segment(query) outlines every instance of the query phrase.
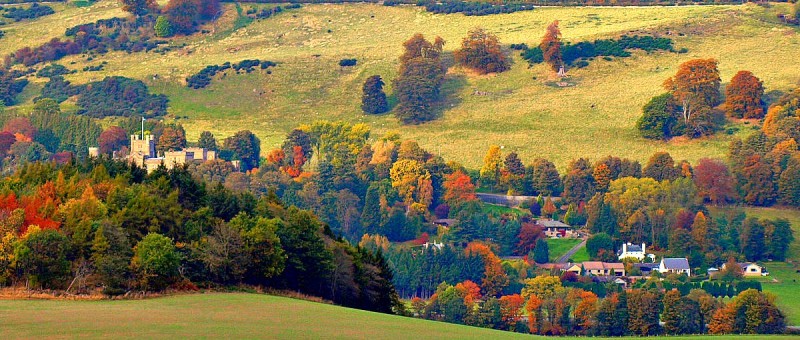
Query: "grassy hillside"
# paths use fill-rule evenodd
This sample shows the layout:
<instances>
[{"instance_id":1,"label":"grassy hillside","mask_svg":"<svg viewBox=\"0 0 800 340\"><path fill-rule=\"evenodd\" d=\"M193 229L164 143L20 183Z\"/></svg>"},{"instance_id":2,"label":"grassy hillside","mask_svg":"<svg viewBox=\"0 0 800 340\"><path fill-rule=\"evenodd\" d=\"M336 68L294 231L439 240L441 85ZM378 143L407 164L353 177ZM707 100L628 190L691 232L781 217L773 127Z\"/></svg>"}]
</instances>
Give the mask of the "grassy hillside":
<instances>
[{"instance_id":1,"label":"grassy hillside","mask_svg":"<svg viewBox=\"0 0 800 340\"><path fill-rule=\"evenodd\" d=\"M249 294L196 294L144 300L108 301L88 301L0 300L0 333L5 338L163 338L190 337L225 338L297 338L396 339L411 338L460 339L491 339L530 338L532 336L369 312L274 296ZM689 339L765 338L763 336L749 337L722 337L696 336Z\"/></svg>"},{"instance_id":2,"label":"grassy hillside","mask_svg":"<svg viewBox=\"0 0 800 340\"><path fill-rule=\"evenodd\" d=\"M524 160L546 156L563 169L572 158L587 156L595 159L610 154L644 160L657 150L668 150L678 159L696 160L702 157L721 157L731 136L723 134L713 138L693 141L652 142L637 137L634 124L645 101L661 92L660 83L675 72L680 62L697 57L718 57L724 81L741 69L749 69L764 80L767 90L788 90L800 77L795 61L800 39L796 30L768 22L763 8L754 5L604 8L545 8L510 14L475 17L430 14L414 6L388 7L370 4L306 5L265 20L239 20L234 4L226 4L223 17L203 34L171 41L178 48L165 54L115 52L91 61L77 55L61 62L74 70L106 60L109 64L101 72L80 72L67 78L79 84L111 75L123 75L148 81L156 92L167 94L171 100L170 114L184 124L191 140L207 129L224 136L241 129L251 129L264 141L263 151L278 145L290 128L315 119L340 120L369 123L377 133L398 129L405 138L417 139L422 146L472 167L478 166L489 143L520 152ZM478 76L452 68L445 86L449 99L441 119L419 126L400 126L391 115L367 116L359 111L361 85L368 76L379 73L390 84L396 72L402 42L416 32L447 39L446 51L454 51L469 29L479 25L498 35L504 44L519 43L537 44L548 22L559 19L565 40L576 41L634 33L670 33L678 48L688 48L690 53L635 53L632 58L593 61L588 68L569 70L577 86L565 88L547 86L550 76L543 65L531 68L514 53L513 69L498 75ZM121 14L115 2L107 0L88 8L61 7L58 13L32 22L6 26L9 34L0 48L3 55L27 44L38 43L62 34L66 26ZM183 79L207 65L249 58L272 60L280 63L270 74L229 75L224 79L217 79L205 90L186 89ZM358 58L358 66L345 69L338 66L339 59ZM35 83L25 95L28 106L37 87ZM745 135L750 127L742 125L738 134ZM243 4L243 9L268 6ZM490 95L473 95L477 90Z\"/></svg>"}]
</instances>

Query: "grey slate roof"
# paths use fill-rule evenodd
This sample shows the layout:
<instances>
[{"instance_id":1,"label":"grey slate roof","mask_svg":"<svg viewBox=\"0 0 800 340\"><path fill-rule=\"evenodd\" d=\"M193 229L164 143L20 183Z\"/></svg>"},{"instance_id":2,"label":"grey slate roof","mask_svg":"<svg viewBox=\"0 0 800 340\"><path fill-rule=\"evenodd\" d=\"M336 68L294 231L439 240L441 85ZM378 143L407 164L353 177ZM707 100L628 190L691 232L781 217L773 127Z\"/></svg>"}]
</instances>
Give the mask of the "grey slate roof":
<instances>
[{"instance_id":1,"label":"grey slate roof","mask_svg":"<svg viewBox=\"0 0 800 340\"><path fill-rule=\"evenodd\" d=\"M536 223L545 227L562 228L571 228L570 226L559 221L555 220L540 220Z\"/></svg>"},{"instance_id":2,"label":"grey slate roof","mask_svg":"<svg viewBox=\"0 0 800 340\"><path fill-rule=\"evenodd\" d=\"M686 270L690 269L690 267L687 259L685 258L663 258L664 266L667 269L671 269Z\"/></svg>"}]
</instances>

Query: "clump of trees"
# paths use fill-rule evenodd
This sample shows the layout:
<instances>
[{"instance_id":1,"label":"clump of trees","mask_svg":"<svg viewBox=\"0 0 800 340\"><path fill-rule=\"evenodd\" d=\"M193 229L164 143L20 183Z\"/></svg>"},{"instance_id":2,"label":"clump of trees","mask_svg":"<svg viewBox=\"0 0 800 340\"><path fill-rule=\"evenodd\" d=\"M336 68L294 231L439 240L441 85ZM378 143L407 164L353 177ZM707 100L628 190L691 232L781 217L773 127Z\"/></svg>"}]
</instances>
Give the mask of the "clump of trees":
<instances>
[{"instance_id":1,"label":"clump of trees","mask_svg":"<svg viewBox=\"0 0 800 340\"><path fill-rule=\"evenodd\" d=\"M477 71L482 74L489 73L503 72L510 67L510 62L506 57L501 48L500 42L496 35L488 32L482 28L475 28L469 32L469 35L463 39L461 48L455 52L455 58L457 62L466 67Z\"/></svg>"},{"instance_id":2,"label":"clump of trees","mask_svg":"<svg viewBox=\"0 0 800 340\"><path fill-rule=\"evenodd\" d=\"M724 116L721 111L716 109L721 100L719 72L717 68L718 62L714 59L694 59L681 64L676 75L666 80L663 86L669 92L653 98L644 106L643 115L637 122L637 127L642 135L647 138L660 139L666 139L681 135L694 138L712 134L724 124Z\"/></svg>"},{"instance_id":3,"label":"clump of trees","mask_svg":"<svg viewBox=\"0 0 800 340\"><path fill-rule=\"evenodd\" d=\"M233 69L238 75L242 72L249 73L255 71L257 67L262 70L266 70L266 74L271 74L271 70L268 68L277 66L278 65L274 62L266 60L252 59L248 59L235 63L226 62L220 65L208 65L197 73L186 78L187 86L194 89L199 89L204 88L211 84L211 81L214 76L219 73L223 73L228 70Z\"/></svg>"},{"instance_id":4,"label":"clump of trees","mask_svg":"<svg viewBox=\"0 0 800 340\"><path fill-rule=\"evenodd\" d=\"M150 94L146 85L142 81L121 77L107 77L101 81L90 84L79 94L77 103L81 108L80 113L93 117L100 118L110 116L158 117L166 114L168 98L164 95Z\"/></svg>"},{"instance_id":5,"label":"clump of trees","mask_svg":"<svg viewBox=\"0 0 800 340\"><path fill-rule=\"evenodd\" d=\"M617 39L602 39L591 42L587 41L575 43L561 43L560 46L562 58L565 65L571 65L579 67L582 65L588 65L588 60L597 57L629 57L631 54L630 50L639 49L647 52L660 51L674 51L673 43L671 39L651 36L625 35ZM521 50L521 57L533 65L545 62L543 52L540 46L530 48L524 44L513 44L511 49Z\"/></svg>"},{"instance_id":6,"label":"clump of trees","mask_svg":"<svg viewBox=\"0 0 800 340\"><path fill-rule=\"evenodd\" d=\"M511 13L519 11L533 10L534 6L529 4L515 3L505 3L499 4L486 2L470 1L460 1L449 0L438 2L416 2L416 6L424 6L426 11L438 14L443 14L462 13L467 16L480 16L505 13ZM388 0L383 2L385 6L395 6L410 3L407 1Z\"/></svg>"},{"instance_id":7,"label":"clump of trees","mask_svg":"<svg viewBox=\"0 0 800 340\"><path fill-rule=\"evenodd\" d=\"M417 33L404 43L404 53L400 58L401 63L398 76L393 83L394 92L398 102L395 112L396 117L404 124L418 124L432 120L436 117L435 106L441 98L441 89L447 69L446 65L441 58L442 50L445 43L439 36L432 42L426 40L422 34Z\"/></svg>"},{"instance_id":8,"label":"clump of trees","mask_svg":"<svg viewBox=\"0 0 800 340\"><path fill-rule=\"evenodd\" d=\"M379 75L374 75L366 79L362 89L362 103L361 108L365 113L372 114L379 114L387 112L389 108L386 95L383 89L384 83Z\"/></svg>"},{"instance_id":9,"label":"clump of trees","mask_svg":"<svg viewBox=\"0 0 800 340\"><path fill-rule=\"evenodd\" d=\"M41 5L38 3L33 3L28 8L18 7L12 7L6 8L2 16L13 20L18 22L23 20L30 19L35 19L44 16L53 14L56 12L49 6L45 5Z\"/></svg>"}]
</instances>

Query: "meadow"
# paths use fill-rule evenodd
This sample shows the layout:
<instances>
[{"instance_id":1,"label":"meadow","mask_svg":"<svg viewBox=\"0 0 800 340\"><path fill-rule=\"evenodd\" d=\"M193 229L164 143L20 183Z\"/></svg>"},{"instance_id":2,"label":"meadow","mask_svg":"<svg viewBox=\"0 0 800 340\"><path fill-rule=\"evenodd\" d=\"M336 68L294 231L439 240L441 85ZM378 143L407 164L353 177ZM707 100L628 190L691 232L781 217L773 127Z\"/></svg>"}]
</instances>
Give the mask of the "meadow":
<instances>
[{"instance_id":1,"label":"meadow","mask_svg":"<svg viewBox=\"0 0 800 340\"><path fill-rule=\"evenodd\" d=\"M590 7L567 8L551 7L509 14L474 17L432 14L413 6L388 7L372 4L306 5L263 20L242 20L233 4L226 4L222 18L205 28L209 33L171 39L172 51L163 54L113 52L89 61L86 56L71 56L61 62L74 70L107 61L103 71L70 74L67 79L80 84L112 75L122 75L147 81L154 91L170 96L170 119L183 124L191 141L205 129L224 137L242 129L251 129L261 138L265 152L278 145L291 128L315 120L338 120L368 123L376 134L394 131L449 159L477 169L489 144L501 145L505 152L516 151L528 162L537 157L549 158L562 170L572 158L585 157L596 159L609 154L645 161L654 151L667 150L677 159L695 160L704 157L724 157L730 139L748 134L752 126L738 123L714 137L697 140L647 141L638 136L634 126L644 102L663 91L659 85L675 72L680 62L699 57L719 58L722 77L726 82L736 71L747 68L763 79L767 91L787 91L800 79L800 69L794 66L800 38L796 30L764 19L767 10L756 5L604 8ZM657 34L674 38L676 48L688 48L688 54L635 52L631 58L592 61L588 68L568 70L575 87L550 87L552 75L542 64L531 68L512 50L513 68L501 74L480 76L456 67L450 69L444 89L448 99L438 120L417 126L401 126L392 115L368 116L359 111L361 87L366 78L377 73L385 79L390 94L402 42L418 31L433 39L437 34L446 40L445 52L453 52L470 29L479 25L498 35L503 44L522 43L537 45L547 24L559 19L565 40L574 42L627 34ZM122 14L115 1L105 0L85 9L65 5L55 14L35 21L4 26L8 34L0 48L2 54L62 35L64 27ZM204 90L185 88L185 78L208 65L256 58L278 62L271 74L259 73L219 76ZM21 110L26 110L45 79L34 79L31 88L23 94ZM355 57L359 63L353 67L339 67L338 60ZM243 10L273 5L241 4Z\"/></svg>"},{"instance_id":2,"label":"meadow","mask_svg":"<svg viewBox=\"0 0 800 340\"><path fill-rule=\"evenodd\" d=\"M387 339L417 338L428 339L521 339L535 336L370 312L325 304L268 295L236 293L212 293L174 296L142 300L89 301L39 300L0 300L0 333L5 338L178 338L192 337L215 338L268 338ZM692 336L688 337L668 337L668 339L762 339L766 336Z\"/></svg>"}]
</instances>

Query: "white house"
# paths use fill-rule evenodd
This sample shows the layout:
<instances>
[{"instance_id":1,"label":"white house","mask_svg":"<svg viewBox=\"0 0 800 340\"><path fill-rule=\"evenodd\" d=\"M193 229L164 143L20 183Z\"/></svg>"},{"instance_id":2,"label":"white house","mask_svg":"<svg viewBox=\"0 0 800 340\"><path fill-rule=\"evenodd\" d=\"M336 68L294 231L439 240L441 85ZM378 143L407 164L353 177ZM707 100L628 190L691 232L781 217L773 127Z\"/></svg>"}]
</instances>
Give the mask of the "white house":
<instances>
[{"instance_id":1,"label":"white house","mask_svg":"<svg viewBox=\"0 0 800 340\"><path fill-rule=\"evenodd\" d=\"M665 273L669 273L686 274L687 276L691 276L691 272L689 264L687 258L662 258L662 259L659 265L658 271L663 274Z\"/></svg>"},{"instance_id":2,"label":"white house","mask_svg":"<svg viewBox=\"0 0 800 340\"><path fill-rule=\"evenodd\" d=\"M755 263L747 262L745 263L737 263L741 270L743 276L748 277L765 276L769 275L769 274L765 267L759 265ZM723 269L727 266L723 264L722 269Z\"/></svg>"},{"instance_id":3,"label":"white house","mask_svg":"<svg viewBox=\"0 0 800 340\"><path fill-rule=\"evenodd\" d=\"M640 262L643 261L646 256L646 244L642 242L641 246L632 244L628 242L628 243L623 244L621 249L617 252L618 258L621 261L626 258L631 258L635 259Z\"/></svg>"}]
</instances>

